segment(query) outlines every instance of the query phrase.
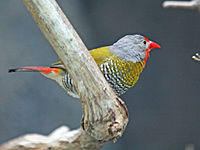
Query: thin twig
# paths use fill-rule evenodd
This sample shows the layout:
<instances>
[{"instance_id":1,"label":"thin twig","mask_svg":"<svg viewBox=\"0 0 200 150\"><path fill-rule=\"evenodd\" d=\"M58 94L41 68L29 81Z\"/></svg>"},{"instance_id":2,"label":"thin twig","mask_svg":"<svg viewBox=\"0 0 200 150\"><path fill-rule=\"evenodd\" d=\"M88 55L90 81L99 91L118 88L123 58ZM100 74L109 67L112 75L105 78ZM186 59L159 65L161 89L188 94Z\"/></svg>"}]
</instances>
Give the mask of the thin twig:
<instances>
[{"instance_id":1,"label":"thin twig","mask_svg":"<svg viewBox=\"0 0 200 150\"><path fill-rule=\"evenodd\" d=\"M162 6L165 8L177 8L192 9L200 9L200 0L192 0L190 1L167 1L163 2Z\"/></svg>"},{"instance_id":2,"label":"thin twig","mask_svg":"<svg viewBox=\"0 0 200 150\"><path fill-rule=\"evenodd\" d=\"M200 57L199 53L197 53L193 56L192 57L193 59L200 62Z\"/></svg>"}]
</instances>

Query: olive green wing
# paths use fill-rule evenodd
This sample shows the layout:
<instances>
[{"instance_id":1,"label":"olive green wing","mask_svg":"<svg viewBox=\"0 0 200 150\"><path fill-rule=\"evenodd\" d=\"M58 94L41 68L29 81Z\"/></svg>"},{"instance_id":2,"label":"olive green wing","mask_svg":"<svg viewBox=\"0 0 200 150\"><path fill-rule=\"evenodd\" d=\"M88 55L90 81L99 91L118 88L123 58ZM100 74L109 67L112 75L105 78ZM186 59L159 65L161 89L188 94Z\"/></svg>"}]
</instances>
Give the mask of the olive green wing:
<instances>
[{"instance_id":1,"label":"olive green wing","mask_svg":"<svg viewBox=\"0 0 200 150\"><path fill-rule=\"evenodd\" d=\"M110 53L109 47L105 46L106 47L103 47L91 50L92 51L89 51L92 56L97 64L99 66L104 63L107 62L108 58L111 58L112 57L112 53ZM59 67L64 68L64 66L62 62L63 61L58 61L60 62L57 62L51 65L51 67Z\"/></svg>"},{"instance_id":2,"label":"olive green wing","mask_svg":"<svg viewBox=\"0 0 200 150\"><path fill-rule=\"evenodd\" d=\"M106 47L103 47L91 50L90 53L94 59L98 66L100 66L102 64L107 62L109 57L111 60L113 56L114 58L114 55L110 52L109 47L105 46Z\"/></svg>"}]
</instances>

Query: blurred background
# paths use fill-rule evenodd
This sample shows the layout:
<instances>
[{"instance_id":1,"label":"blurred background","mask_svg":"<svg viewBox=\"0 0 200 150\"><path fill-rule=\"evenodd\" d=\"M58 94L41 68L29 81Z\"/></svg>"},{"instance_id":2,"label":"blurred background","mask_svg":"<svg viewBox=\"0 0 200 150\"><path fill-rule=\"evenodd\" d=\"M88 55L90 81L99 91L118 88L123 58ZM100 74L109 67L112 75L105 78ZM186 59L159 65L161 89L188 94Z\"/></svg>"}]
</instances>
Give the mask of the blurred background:
<instances>
[{"instance_id":1,"label":"blurred background","mask_svg":"<svg viewBox=\"0 0 200 150\"><path fill-rule=\"evenodd\" d=\"M129 34L139 33L144 35L160 44L163 48L152 50L150 58L144 71L135 87L122 96L128 106L129 112L129 123L123 136L114 145L111 141L105 145L103 150L121 150L125 149L144 150L183 150L191 143L195 149L200 149L200 63L191 59L191 56L200 50L200 16L197 11L174 9L163 9L161 5L164 0L74 0L57 0L63 10L67 15L75 28L86 45L90 49L111 44L124 35ZM41 65L46 67L59 59L41 32L21 1L3 0L0 4L0 71L0 144L6 141L24 134L33 133L48 134L55 129L63 125L67 125L72 129L77 129L80 125L82 111L80 102L67 95L67 93L53 81L45 78L38 73L19 73L7 74L9 68L29 65L34 66Z\"/></svg>"}]
</instances>

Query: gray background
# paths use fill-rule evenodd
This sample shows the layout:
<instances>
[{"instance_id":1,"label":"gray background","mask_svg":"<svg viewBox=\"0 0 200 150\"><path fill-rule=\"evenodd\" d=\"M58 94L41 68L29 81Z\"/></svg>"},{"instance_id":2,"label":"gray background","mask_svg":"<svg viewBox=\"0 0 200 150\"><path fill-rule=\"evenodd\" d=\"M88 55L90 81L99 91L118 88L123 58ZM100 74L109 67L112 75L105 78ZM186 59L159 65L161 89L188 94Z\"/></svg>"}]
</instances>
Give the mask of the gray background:
<instances>
[{"instance_id":1,"label":"gray background","mask_svg":"<svg viewBox=\"0 0 200 150\"><path fill-rule=\"evenodd\" d=\"M121 98L125 100L129 110L129 123L123 136L114 145L111 141L103 149L118 150L129 149L140 150L183 150L187 144L194 144L196 149L200 149L200 100L199 96L200 82L200 64L191 59L192 55L199 50L200 46L199 33L200 35L200 17L197 11L184 10L164 9L160 6L163 1L159 0L57 0L61 7L68 16L79 34L89 49L111 44L121 37L126 34L140 33L159 43L163 48L151 51L151 56L145 69L138 83ZM7 74L8 68L30 65L48 65L58 60L58 58L48 42L44 37L23 4L21 0L1 0L0 5L0 83L0 144L15 137L28 133L34 133L47 134L56 128L62 125L67 125L72 129L79 128L82 111L80 102L67 95L65 91L54 82L43 77L38 73L23 73Z\"/></svg>"}]
</instances>

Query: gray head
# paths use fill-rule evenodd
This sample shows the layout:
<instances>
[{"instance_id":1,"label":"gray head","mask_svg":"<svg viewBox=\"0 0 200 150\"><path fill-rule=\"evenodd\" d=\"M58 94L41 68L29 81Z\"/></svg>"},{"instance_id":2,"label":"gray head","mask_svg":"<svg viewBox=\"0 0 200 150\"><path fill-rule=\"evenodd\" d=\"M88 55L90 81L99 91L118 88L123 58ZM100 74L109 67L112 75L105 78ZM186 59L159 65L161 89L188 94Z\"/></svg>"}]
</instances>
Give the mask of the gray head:
<instances>
[{"instance_id":1,"label":"gray head","mask_svg":"<svg viewBox=\"0 0 200 150\"><path fill-rule=\"evenodd\" d=\"M135 34L137 35L127 35L118 40L118 41L111 46L110 47L110 51L114 54L118 56L120 58L125 60L134 62L134 63L148 58L150 50L154 48L160 48L160 46L154 42L153 42L149 40L145 37L141 35Z\"/></svg>"}]
</instances>

